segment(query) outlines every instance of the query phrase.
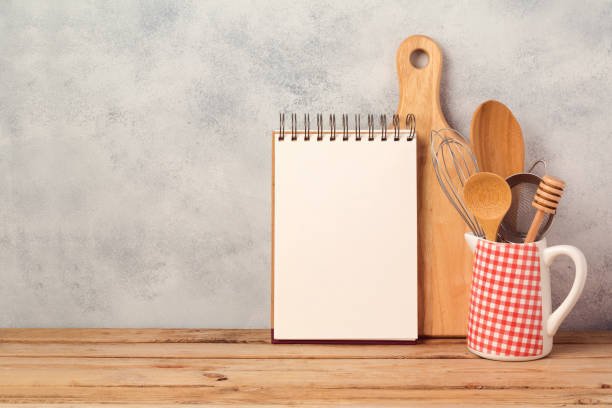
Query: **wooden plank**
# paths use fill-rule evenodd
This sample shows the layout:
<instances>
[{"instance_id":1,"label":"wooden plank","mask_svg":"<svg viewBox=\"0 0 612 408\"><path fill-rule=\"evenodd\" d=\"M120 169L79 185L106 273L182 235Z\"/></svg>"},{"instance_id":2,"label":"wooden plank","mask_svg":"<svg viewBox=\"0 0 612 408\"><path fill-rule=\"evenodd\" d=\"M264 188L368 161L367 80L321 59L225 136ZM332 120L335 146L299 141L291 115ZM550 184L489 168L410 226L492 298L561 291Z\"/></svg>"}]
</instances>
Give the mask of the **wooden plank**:
<instances>
[{"instance_id":1,"label":"wooden plank","mask_svg":"<svg viewBox=\"0 0 612 408\"><path fill-rule=\"evenodd\" d=\"M209 359L377 359L473 359L479 358L467 350L466 344L454 343L444 344L440 343L424 344L416 346L385 346L293 345L197 343L166 343L162 344L152 343L79 343L75 344L57 343L18 343L0 343L0 357L75 357L98 358L157 358L180 359L188 358ZM553 352L549 358L612 358L612 347L608 344L561 344L553 346Z\"/></svg>"},{"instance_id":2,"label":"wooden plank","mask_svg":"<svg viewBox=\"0 0 612 408\"><path fill-rule=\"evenodd\" d=\"M8 407L13 408L19 407L26 408L40 408L45 407L56 408L60 407L81 408L88 408L92 407L103 408L115 408L128 406L131 408L149 408L153 407L158 408L175 408L180 405L189 405L189 408L199 408L203 407L212 408L226 408L230 406L267 408L278 408L280 403L267 404L238 402L240 403L202 403L198 402L180 403L172 404L164 403L160 404L156 402L146 403L134 402L114 403L96 402L98 403L50 402L42 403L38 402L32 403L0 403L0 408ZM485 403L475 401L465 404L463 400L450 403L442 403L435 401L427 401L405 402L402 400L385 400L385 402L378 402L368 401L367 403L340 402L304 403L292 401L280 405L297 406L304 408L354 407L373 408L379 407L402 406L434 406L438 408L455 408L459 405L463 408L484 407L504 407L513 406L520 401L512 401L515 403L501 403L493 404L489 401ZM592 398L583 398L579 404L571 404L563 403L563 407L576 407L595 406L592 404L587 404L583 401L592 400ZM560 404L554 403L545 403L539 402L536 404L530 404L527 406L560 406ZM603 401L597 400L596 405L601 405ZM520 405L525 406L524 402Z\"/></svg>"},{"instance_id":3,"label":"wooden plank","mask_svg":"<svg viewBox=\"0 0 612 408\"><path fill-rule=\"evenodd\" d=\"M82 404L86 406L96 403L130 404L134 403L155 405L162 404L233 404L248 405L273 404L298 405L309 404L313 406L333 404L337 405L356 404L369 407L394 405L407 406L443 405L451 407L477 405L490 407L504 405L531 406L561 406L608 405L612 404L612 396L608 390L564 389L542 390L538 389L425 389L398 388L394 389L361 388L355 389L308 389L255 387L251 388L221 387L217 388L172 386L166 387L106 387L46 386L28 387L18 386L0 390L0 404L19 403L58 404Z\"/></svg>"},{"instance_id":4,"label":"wooden plank","mask_svg":"<svg viewBox=\"0 0 612 408\"><path fill-rule=\"evenodd\" d=\"M370 401L366 403L340 402L341 403L327 402L314 404L310 403L289 402L280 405L297 406L307 408L354 407L371 408L397 406L419 406L443 408L455 408L459 406L463 408L472 408L476 407L481 408L484 406L492 408L514 406L544 407L548 406L559 407L561 403L550 402L546 403L540 402L527 404L521 399L520 401L499 403L483 402L474 401L466 404L463 400L454 401L453 403L442 403L435 401L412 401L404 402L400 400L388 400L382 403ZM64 407L77 408L89 407L106 408L113 408L129 406L131 408L141 408L148 407L163 408L176 407L179 405L188 405L195 408L205 407L212 408L226 408L230 406L270 408L278 408L280 404L240 403L200 403L196 402L185 404L160 404L155 402L151 403L92 403L61 403L63 402L43 403L12 403L6 404L0 403L0 408L10 407L41 408L45 407L56 408ZM608 405L604 402L596 400L594 404L582 402L575 404L562 403L563 407L583 408L586 406L601 406ZM580 401L587 401L592 399L587 397Z\"/></svg>"},{"instance_id":5,"label":"wooden plank","mask_svg":"<svg viewBox=\"0 0 612 408\"><path fill-rule=\"evenodd\" d=\"M53 328L5 328L0 330L0 342L20 342L27 343L38 342L61 343L192 343L270 343L270 329L256 329L252 330L236 329L130 329L110 328L106 329L88 328L84 329L80 328L57 329Z\"/></svg>"},{"instance_id":6,"label":"wooden plank","mask_svg":"<svg viewBox=\"0 0 612 408\"><path fill-rule=\"evenodd\" d=\"M369 406L419 404L445 406L468 405L612 405L612 332L563 332L558 335L552 356L542 360L520 363L503 363L476 358L468 352L463 339L429 339L416 346L270 345L267 330L55 329L1 329L0 338L11 340L0 343L0 406L15 403L49 404L54 403L89 406L93 403L136 404L307 404L311 406L348 403Z\"/></svg>"},{"instance_id":7,"label":"wooden plank","mask_svg":"<svg viewBox=\"0 0 612 408\"><path fill-rule=\"evenodd\" d=\"M283 387L299 389L306 388L313 390L331 388L374 388L385 389L408 388L414 389L457 388L534 389L573 388L607 389L612 393L612 358L580 359L545 359L531 362L509 363L478 359L438 360L433 363L426 359L369 359L365 360L347 359L342 360L332 359L183 359L179 360L134 358L20 358L8 357L0 359L0 395L12 386L23 386L35 384L39 386L77 386L82 387L103 386L112 387L121 386L144 387L162 386L255 387Z\"/></svg>"},{"instance_id":8,"label":"wooden plank","mask_svg":"<svg viewBox=\"0 0 612 408\"><path fill-rule=\"evenodd\" d=\"M53 343L161 343L233 343L264 344L270 342L270 329L124 329L113 328L107 329L90 328L86 329L14 328L0 328L0 343L12 342L29 343L38 343L42 342ZM612 344L612 331L561 331L555 337L555 344L571 343L576 344ZM421 344L451 343L464 344L466 340L461 338L431 339L425 338L420 340Z\"/></svg>"},{"instance_id":9,"label":"wooden plank","mask_svg":"<svg viewBox=\"0 0 612 408\"><path fill-rule=\"evenodd\" d=\"M612 344L612 331L559 331L554 338L554 344L593 344L597 343L602 344Z\"/></svg>"},{"instance_id":10,"label":"wooden plank","mask_svg":"<svg viewBox=\"0 0 612 408\"><path fill-rule=\"evenodd\" d=\"M612 344L612 331L602 330L597 331L560 331L554 336L554 345L565 344ZM419 339L419 344L447 344L451 343L466 344L466 338L454 338L423 338Z\"/></svg>"},{"instance_id":11,"label":"wooden plank","mask_svg":"<svg viewBox=\"0 0 612 408\"><path fill-rule=\"evenodd\" d=\"M73 357L160 358L253 359L299 359L303 358L318 359L325 359L414 358L432 359L439 358L449 359L468 358L478 358L467 350L465 344L426 344L415 347L411 346L337 345L297 345L243 344L192 343L188 344L174 343L159 344L151 343L134 344L124 343L93 343L76 344L54 343L0 343L0 357Z\"/></svg>"}]
</instances>

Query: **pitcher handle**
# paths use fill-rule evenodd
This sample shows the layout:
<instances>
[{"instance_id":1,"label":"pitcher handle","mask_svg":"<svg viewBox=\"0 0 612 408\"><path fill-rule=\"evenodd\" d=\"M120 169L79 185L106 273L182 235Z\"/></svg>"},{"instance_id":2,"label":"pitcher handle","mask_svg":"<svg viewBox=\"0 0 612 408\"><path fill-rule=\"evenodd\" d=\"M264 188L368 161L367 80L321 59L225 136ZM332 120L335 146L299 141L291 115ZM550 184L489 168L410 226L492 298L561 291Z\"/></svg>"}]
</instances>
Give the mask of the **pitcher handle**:
<instances>
[{"instance_id":1,"label":"pitcher handle","mask_svg":"<svg viewBox=\"0 0 612 408\"><path fill-rule=\"evenodd\" d=\"M555 335L560 325L575 305L583 290L587 274L587 263L584 254L577 247L566 245L559 245L551 247L545 249L542 256L544 264L548 268L557 256L566 255L570 257L575 265L575 276L573 284L568 295L556 310L550 315L546 324L546 328L547 334L551 337Z\"/></svg>"}]
</instances>

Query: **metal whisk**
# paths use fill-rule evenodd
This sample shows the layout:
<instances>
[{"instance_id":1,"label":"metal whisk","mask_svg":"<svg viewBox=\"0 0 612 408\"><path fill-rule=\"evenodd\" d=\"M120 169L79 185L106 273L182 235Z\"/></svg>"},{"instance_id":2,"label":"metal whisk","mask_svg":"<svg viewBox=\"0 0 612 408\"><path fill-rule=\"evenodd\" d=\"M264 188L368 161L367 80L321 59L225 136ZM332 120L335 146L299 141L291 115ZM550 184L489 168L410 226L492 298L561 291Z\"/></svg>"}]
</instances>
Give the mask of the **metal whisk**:
<instances>
[{"instance_id":1,"label":"metal whisk","mask_svg":"<svg viewBox=\"0 0 612 408\"><path fill-rule=\"evenodd\" d=\"M431 150L433 167L440 186L442 190L453 206L471 230L474 235L481 237L485 236L484 232L478 222L467 209L463 201L463 196L462 192L465 181L472 175L479 172L478 166L475 157L470 148L467 140L461 133L453 129L431 130Z\"/></svg>"}]
</instances>

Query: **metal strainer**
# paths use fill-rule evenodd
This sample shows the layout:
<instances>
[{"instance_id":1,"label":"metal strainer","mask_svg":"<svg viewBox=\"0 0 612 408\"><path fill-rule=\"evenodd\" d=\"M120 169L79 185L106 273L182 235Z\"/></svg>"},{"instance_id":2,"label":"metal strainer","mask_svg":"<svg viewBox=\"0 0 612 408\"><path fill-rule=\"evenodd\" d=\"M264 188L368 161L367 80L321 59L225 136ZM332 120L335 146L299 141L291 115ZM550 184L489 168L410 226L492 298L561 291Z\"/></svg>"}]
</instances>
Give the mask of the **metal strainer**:
<instances>
[{"instance_id":1,"label":"metal strainer","mask_svg":"<svg viewBox=\"0 0 612 408\"><path fill-rule=\"evenodd\" d=\"M536 161L526 173L518 173L511 176L506 179L511 189L512 197L512 202L509 210L504 218L498 231L498 237L501 242L522 243L525 239L530 226L537 210L531 205L539 185L542 180L540 176L532 173L533 169L540 163L546 168L546 162L541 159ZM551 225L554 215L546 214L535 240L541 239Z\"/></svg>"}]
</instances>

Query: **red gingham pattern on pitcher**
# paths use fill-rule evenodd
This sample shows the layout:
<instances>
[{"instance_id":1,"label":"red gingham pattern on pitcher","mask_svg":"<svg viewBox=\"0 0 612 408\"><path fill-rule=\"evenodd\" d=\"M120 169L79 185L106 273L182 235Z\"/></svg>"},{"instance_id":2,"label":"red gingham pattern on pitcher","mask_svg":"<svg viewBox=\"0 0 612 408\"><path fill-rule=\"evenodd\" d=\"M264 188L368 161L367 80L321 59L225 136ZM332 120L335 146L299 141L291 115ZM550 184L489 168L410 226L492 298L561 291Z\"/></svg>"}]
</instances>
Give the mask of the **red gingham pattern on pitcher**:
<instances>
[{"instance_id":1,"label":"red gingham pattern on pitcher","mask_svg":"<svg viewBox=\"0 0 612 408\"><path fill-rule=\"evenodd\" d=\"M468 346L472 349L484 353L502 356L535 356L541 354L543 346L542 321L542 299L540 281L540 263L538 249L535 243L525 244L514 244L496 243L478 239L474 260L467 337Z\"/></svg>"}]
</instances>

